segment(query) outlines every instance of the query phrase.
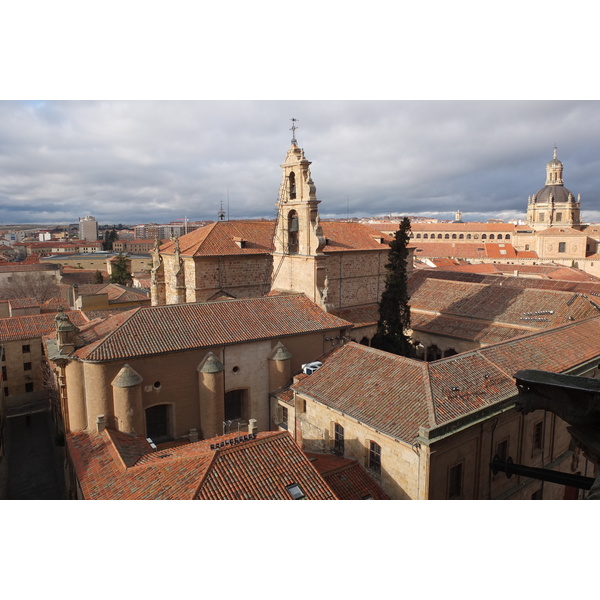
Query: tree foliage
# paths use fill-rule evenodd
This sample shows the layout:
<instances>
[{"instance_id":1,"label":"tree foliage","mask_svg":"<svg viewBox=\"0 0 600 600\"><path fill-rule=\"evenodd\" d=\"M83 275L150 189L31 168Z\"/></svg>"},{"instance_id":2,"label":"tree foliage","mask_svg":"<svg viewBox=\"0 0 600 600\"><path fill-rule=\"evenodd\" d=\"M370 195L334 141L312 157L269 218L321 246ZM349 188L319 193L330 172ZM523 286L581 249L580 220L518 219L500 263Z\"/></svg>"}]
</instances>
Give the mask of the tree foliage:
<instances>
[{"instance_id":1,"label":"tree foliage","mask_svg":"<svg viewBox=\"0 0 600 600\"><path fill-rule=\"evenodd\" d=\"M19 273L14 273L9 280L3 281L0 285L0 299L34 298L42 303L53 297L60 296L61 292L61 288L53 277L41 276L39 271L31 274Z\"/></svg>"},{"instance_id":2,"label":"tree foliage","mask_svg":"<svg viewBox=\"0 0 600 600\"><path fill-rule=\"evenodd\" d=\"M388 258L385 290L382 295L379 307L379 319L376 333L372 341L372 346L385 351L404 356L412 356L413 348L410 339L406 333L410 326L410 310L407 281L407 260L409 255L407 247L409 241L410 225L409 219L405 217L390 246Z\"/></svg>"},{"instance_id":3,"label":"tree foliage","mask_svg":"<svg viewBox=\"0 0 600 600\"><path fill-rule=\"evenodd\" d=\"M112 251L113 247L113 243L118 240L118 235L115 229L107 229L104 231L103 242L103 250L108 251Z\"/></svg>"},{"instance_id":4,"label":"tree foliage","mask_svg":"<svg viewBox=\"0 0 600 600\"><path fill-rule=\"evenodd\" d=\"M104 279L102 273L98 270L96 270L95 274L94 272L93 283L96 284L100 284L104 283Z\"/></svg>"},{"instance_id":5,"label":"tree foliage","mask_svg":"<svg viewBox=\"0 0 600 600\"><path fill-rule=\"evenodd\" d=\"M112 266L110 278L110 282L123 285L129 285L133 282L132 275L128 269L128 261L126 256L120 253Z\"/></svg>"}]
</instances>

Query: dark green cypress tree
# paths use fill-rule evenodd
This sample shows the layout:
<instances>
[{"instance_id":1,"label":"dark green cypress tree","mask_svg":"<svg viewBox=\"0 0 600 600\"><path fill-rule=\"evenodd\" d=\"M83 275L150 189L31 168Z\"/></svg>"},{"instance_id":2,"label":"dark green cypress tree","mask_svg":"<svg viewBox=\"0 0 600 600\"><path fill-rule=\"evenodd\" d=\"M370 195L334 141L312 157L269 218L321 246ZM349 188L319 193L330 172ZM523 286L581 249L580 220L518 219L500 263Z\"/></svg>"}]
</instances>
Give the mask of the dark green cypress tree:
<instances>
[{"instance_id":1,"label":"dark green cypress tree","mask_svg":"<svg viewBox=\"0 0 600 600\"><path fill-rule=\"evenodd\" d=\"M409 255L407 247L409 241L410 221L406 216L395 235L395 239L391 242L388 258L386 280L386 286L379 305L379 319L376 333L372 341L373 347L392 353L404 356L413 356L413 349L410 339L404 332L410 328L410 309L407 282L407 260Z\"/></svg>"},{"instance_id":2,"label":"dark green cypress tree","mask_svg":"<svg viewBox=\"0 0 600 600\"><path fill-rule=\"evenodd\" d=\"M125 285L130 285L132 282L132 276L128 269L128 262L126 256L120 253L112 267L112 271L110 277L110 283L115 283Z\"/></svg>"}]
</instances>

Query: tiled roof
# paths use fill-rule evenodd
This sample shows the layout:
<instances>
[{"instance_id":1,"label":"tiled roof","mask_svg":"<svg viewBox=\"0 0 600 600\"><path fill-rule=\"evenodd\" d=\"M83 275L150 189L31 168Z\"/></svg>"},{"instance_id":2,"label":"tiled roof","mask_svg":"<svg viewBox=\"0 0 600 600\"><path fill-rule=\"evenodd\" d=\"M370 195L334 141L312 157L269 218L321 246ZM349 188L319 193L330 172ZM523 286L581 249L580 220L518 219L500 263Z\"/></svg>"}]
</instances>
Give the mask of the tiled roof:
<instances>
[{"instance_id":1,"label":"tiled roof","mask_svg":"<svg viewBox=\"0 0 600 600\"><path fill-rule=\"evenodd\" d=\"M266 432L257 434L256 438L231 444L237 433L189 444L175 445L154 452L144 437L128 435L108 429L100 433L77 432L67 434L67 446L85 499L258 499L291 499L285 486L295 483L300 485L307 499L336 499L335 495L320 476L287 432ZM227 442L223 447L210 447L221 442Z\"/></svg>"},{"instance_id":2,"label":"tiled roof","mask_svg":"<svg viewBox=\"0 0 600 600\"><path fill-rule=\"evenodd\" d=\"M302 295L288 295L191 304L141 307L112 318L107 321L108 334L75 352L76 357L92 361L110 360L231 344L350 327L349 323L323 311Z\"/></svg>"},{"instance_id":3,"label":"tiled roof","mask_svg":"<svg viewBox=\"0 0 600 600\"><path fill-rule=\"evenodd\" d=\"M394 239L390 236L385 234L378 234L373 231L372 228L358 223L330 221L322 221L321 223L323 234L327 241L323 250L325 254L343 251L374 250L389 249L389 243Z\"/></svg>"},{"instance_id":4,"label":"tiled roof","mask_svg":"<svg viewBox=\"0 0 600 600\"><path fill-rule=\"evenodd\" d=\"M376 500L389 500L390 498L355 460L342 458L332 455L313 453L306 453L306 455L340 500L361 500L369 498Z\"/></svg>"},{"instance_id":5,"label":"tiled roof","mask_svg":"<svg viewBox=\"0 0 600 600\"><path fill-rule=\"evenodd\" d=\"M231 255L266 254L271 252L275 223L271 221L243 221L219 221L198 229L179 238L180 252L182 256L208 256ZM160 252L170 254L174 252L175 241L169 241L161 246ZM233 238L240 238L245 241L244 247L240 248Z\"/></svg>"},{"instance_id":6,"label":"tiled roof","mask_svg":"<svg viewBox=\"0 0 600 600\"><path fill-rule=\"evenodd\" d=\"M180 252L182 256L204 256L266 254L273 252L273 240L276 223L272 221L219 221L194 231L179 238ZM327 253L362 250L378 250L387 249L392 238L384 234L378 235L369 227L358 223L321 221L321 225L327 244L322 251ZM174 252L175 241L170 241L160 247L161 253L170 254ZM236 240L244 240L244 246L240 248ZM383 243L378 242L377 237L383 238Z\"/></svg>"},{"instance_id":7,"label":"tiled roof","mask_svg":"<svg viewBox=\"0 0 600 600\"><path fill-rule=\"evenodd\" d=\"M414 233L434 231L439 232L454 232L458 233L477 232L491 232L489 233L499 232L503 233L505 232L514 233L516 230L516 225L507 223L489 223L467 222L465 223L411 223L411 229Z\"/></svg>"},{"instance_id":8,"label":"tiled roof","mask_svg":"<svg viewBox=\"0 0 600 600\"><path fill-rule=\"evenodd\" d=\"M113 283L104 283L102 284L84 284L78 286L78 293L81 295L107 294L109 302L138 302L149 298L148 294L140 288L135 288Z\"/></svg>"},{"instance_id":9,"label":"tiled roof","mask_svg":"<svg viewBox=\"0 0 600 600\"><path fill-rule=\"evenodd\" d=\"M466 275L461 273L445 273L449 278L436 278L441 274L436 271L417 271L409 278L410 305L415 309L467 318L526 327L543 328L598 315L600 310L594 306L593 301L581 295L574 297L572 292L559 289L543 289L539 284L569 285L571 282L492 276L485 277L485 283L450 280L449 276ZM434 322L438 314L433 314L431 318ZM600 304L600 296L596 304Z\"/></svg>"},{"instance_id":10,"label":"tiled roof","mask_svg":"<svg viewBox=\"0 0 600 600\"><path fill-rule=\"evenodd\" d=\"M429 363L420 362L352 343L333 352L316 372L292 385L294 390L353 418L382 433L409 443L413 443L419 432L419 427L432 428L517 395L517 391L513 376L519 369L532 369L563 373L600 358L600 316L580 322L562 326Z\"/></svg>"},{"instance_id":11,"label":"tiled roof","mask_svg":"<svg viewBox=\"0 0 600 600\"><path fill-rule=\"evenodd\" d=\"M19 298L17 299L10 299L9 302L12 309L23 309L27 308L40 307L40 302L35 298Z\"/></svg>"},{"instance_id":12,"label":"tiled roof","mask_svg":"<svg viewBox=\"0 0 600 600\"><path fill-rule=\"evenodd\" d=\"M30 315L0 319L0 341L6 341L39 338L55 331L55 314L49 314ZM67 314L72 323L78 327L88 322L81 311L66 311L65 314Z\"/></svg>"},{"instance_id":13,"label":"tiled roof","mask_svg":"<svg viewBox=\"0 0 600 600\"><path fill-rule=\"evenodd\" d=\"M352 323L355 328L368 326L377 324L379 317L379 304L373 304L361 307L331 311L331 314Z\"/></svg>"},{"instance_id":14,"label":"tiled roof","mask_svg":"<svg viewBox=\"0 0 600 600\"><path fill-rule=\"evenodd\" d=\"M572 237L586 237L586 233L569 227L551 227L544 230L537 231L537 236L564 236L566 235Z\"/></svg>"}]
</instances>

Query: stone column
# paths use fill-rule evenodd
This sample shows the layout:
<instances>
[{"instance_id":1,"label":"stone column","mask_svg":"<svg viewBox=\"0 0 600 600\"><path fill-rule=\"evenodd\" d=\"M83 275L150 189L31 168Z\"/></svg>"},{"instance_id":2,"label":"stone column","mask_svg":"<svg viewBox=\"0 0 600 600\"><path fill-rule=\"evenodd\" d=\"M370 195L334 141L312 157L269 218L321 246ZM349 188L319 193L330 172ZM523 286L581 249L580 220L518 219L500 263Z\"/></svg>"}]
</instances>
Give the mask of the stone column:
<instances>
[{"instance_id":1,"label":"stone column","mask_svg":"<svg viewBox=\"0 0 600 600\"><path fill-rule=\"evenodd\" d=\"M111 384L113 388L113 401L115 418L118 430L124 433L135 435L145 435L144 426L144 420L142 400L142 386L143 378L131 367L126 363L114 379Z\"/></svg>"},{"instance_id":2,"label":"stone column","mask_svg":"<svg viewBox=\"0 0 600 600\"><path fill-rule=\"evenodd\" d=\"M70 361L65 367L66 401L68 408L68 431L79 431L85 429L87 423L87 419L84 390L83 364L78 361Z\"/></svg>"},{"instance_id":3,"label":"stone column","mask_svg":"<svg viewBox=\"0 0 600 600\"><path fill-rule=\"evenodd\" d=\"M209 352L198 367L200 420L201 438L206 439L222 435L223 430L224 412L224 366L213 352Z\"/></svg>"}]
</instances>

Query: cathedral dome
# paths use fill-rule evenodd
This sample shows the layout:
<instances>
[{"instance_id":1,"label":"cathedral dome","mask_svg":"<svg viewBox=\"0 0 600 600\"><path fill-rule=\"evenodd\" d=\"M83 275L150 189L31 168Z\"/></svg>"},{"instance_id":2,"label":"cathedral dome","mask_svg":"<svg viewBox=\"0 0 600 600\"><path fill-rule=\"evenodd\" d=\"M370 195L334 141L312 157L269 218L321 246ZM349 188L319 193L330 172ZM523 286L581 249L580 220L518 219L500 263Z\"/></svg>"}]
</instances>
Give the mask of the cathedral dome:
<instances>
[{"instance_id":1,"label":"cathedral dome","mask_svg":"<svg viewBox=\"0 0 600 600\"><path fill-rule=\"evenodd\" d=\"M541 203L548 203L550 200L551 195L555 203L566 203L570 201L574 201L575 199L571 191L562 185L558 185L547 185L539 190L535 195L536 202Z\"/></svg>"}]
</instances>

